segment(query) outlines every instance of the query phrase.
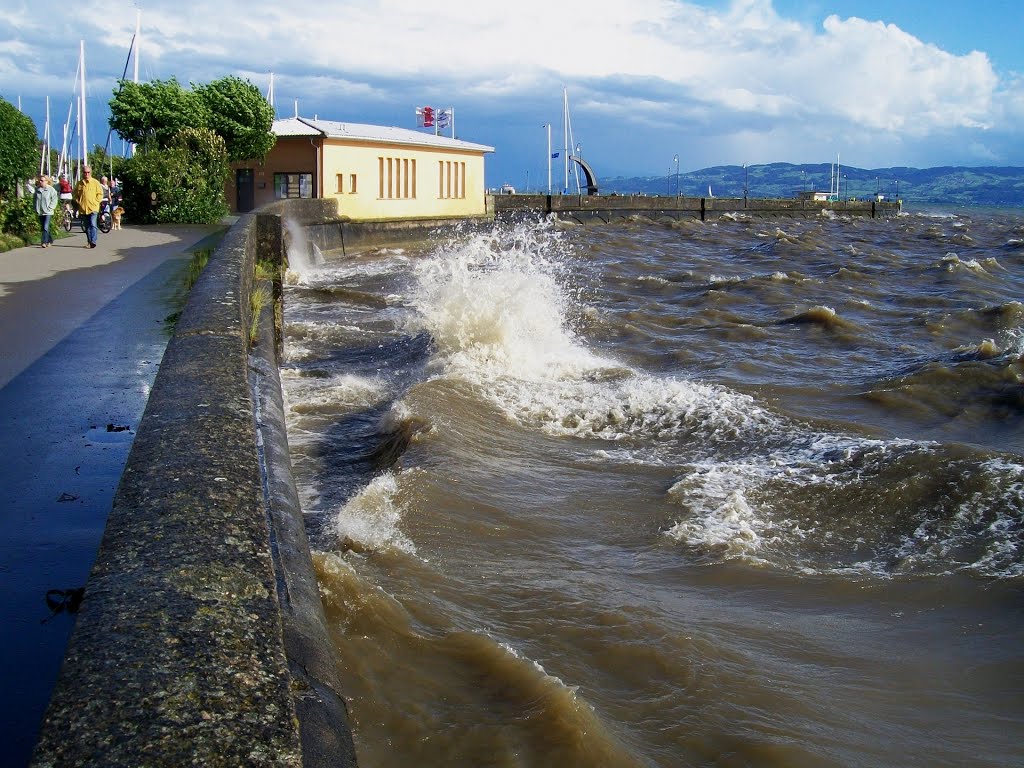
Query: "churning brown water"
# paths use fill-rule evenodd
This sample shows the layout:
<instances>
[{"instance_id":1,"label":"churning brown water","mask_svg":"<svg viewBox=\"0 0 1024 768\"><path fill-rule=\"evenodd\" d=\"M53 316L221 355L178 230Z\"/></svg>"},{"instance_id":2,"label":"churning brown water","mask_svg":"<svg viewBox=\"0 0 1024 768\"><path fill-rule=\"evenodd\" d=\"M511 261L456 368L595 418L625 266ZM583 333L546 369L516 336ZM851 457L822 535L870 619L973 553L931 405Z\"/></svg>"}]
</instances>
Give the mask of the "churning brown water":
<instances>
[{"instance_id":1,"label":"churning brown water","mask_svg":"<svg viewBox=\"0 0 1024 768\"><path fill-rule=\"evenodd\" d=\"M1005 766L1024 762L1024 222L1019 212L915 215L885 221L838 219L624 224L582 228L535 220L433 239L416 249L328 255L325 265L296 272L286 292L286 357L282 368L293 458L362 768L421 766Z\"/></svg>"}]
</instances>

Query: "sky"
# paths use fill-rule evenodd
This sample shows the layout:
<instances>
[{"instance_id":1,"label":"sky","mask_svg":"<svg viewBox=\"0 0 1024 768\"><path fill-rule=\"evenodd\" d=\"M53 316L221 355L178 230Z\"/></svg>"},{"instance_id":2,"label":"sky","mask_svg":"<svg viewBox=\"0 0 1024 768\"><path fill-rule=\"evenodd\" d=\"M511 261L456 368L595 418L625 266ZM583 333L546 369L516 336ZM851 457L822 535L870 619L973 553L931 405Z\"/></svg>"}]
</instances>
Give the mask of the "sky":
<instances>
[{"instance_id":1,"label":"sky","mask_svg":"<svg viewBox=\"0 0 1024 768\"><path fill-rule=\"evenodd\" d=\"M129 57L137 20L139 81L176 79L186 87L232 75L251 81L264 95L273 87L275 113L416 129L415 107L454 108L456 137L496 148L486 159L488 187L544 188L547 184L549 128L552 153L567 146L585 159L598 177L662 175L720 165L839 162L859 168L1024 165L1024 3L1020 0L723 0L522 0L498 3L463 0L294 0L277 4L259 0L96 0L74 9L64 0L7 0L0 21L0 97L21 108L44 135L49 98L51 142L59 146L73 106L80 47L85 53L87 136L90 145L107 143L108 104L120 77L134 78L135 59ZM568 98L571 138L563 131L563 93ZM554 160L552 171L556 190L563 170ZM114 134L111 149L120 153L124 143Z\"/></svg>"}]
</instances>

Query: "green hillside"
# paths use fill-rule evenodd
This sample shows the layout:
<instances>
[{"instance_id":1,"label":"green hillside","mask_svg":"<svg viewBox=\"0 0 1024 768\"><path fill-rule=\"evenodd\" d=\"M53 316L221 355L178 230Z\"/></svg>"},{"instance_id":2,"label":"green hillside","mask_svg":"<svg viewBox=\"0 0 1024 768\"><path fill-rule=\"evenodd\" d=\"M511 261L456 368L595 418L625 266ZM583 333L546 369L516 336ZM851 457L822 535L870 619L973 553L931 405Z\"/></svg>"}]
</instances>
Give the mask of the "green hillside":
<instances>
[{"instance_id":1,"label":"green hillside","mask_svg":"<svg viewBox=\"0 0 1024 768\"><path fill-rule=\"evenodd\" d=\"M971 206L1024 206L1024 167L942 167L922 169L904 167L872 169L841 166L841 197L871 198L878 192L890 200L897 196L909 205L924 203ZM671 195L678 193L685 196L707 196L709 185L715 197L743 197L745 188L749 197L774 198L794 197L802 190L829 191L832 171L828 163L799 165L784 163L773 163L767 165L737 166L717 166L679 174L678 183L674 174L657 177L618 177L599 179L600 193Z\"/></svg>"}]
</instances>

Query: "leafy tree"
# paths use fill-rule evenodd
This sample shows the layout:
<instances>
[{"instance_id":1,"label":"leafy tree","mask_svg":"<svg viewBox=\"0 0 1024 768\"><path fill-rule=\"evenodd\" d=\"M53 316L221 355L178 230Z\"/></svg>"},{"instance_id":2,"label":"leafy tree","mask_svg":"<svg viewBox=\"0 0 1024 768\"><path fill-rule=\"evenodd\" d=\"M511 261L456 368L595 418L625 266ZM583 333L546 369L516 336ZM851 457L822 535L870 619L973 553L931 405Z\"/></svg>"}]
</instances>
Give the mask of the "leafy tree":
<instances>
[{"instance_id":1,"label":"leafy tree","mask_svg":"<svg viewBox=\"0 0 1024 768\"><path fill-rule=\"evenodd\" d=\"M181 129L188 127L208 127L224 138L230 160L262 159L276 142L272 132L273 110L253 84L232 75L202 86L193 84L191 91L187 91L174 79L140 84L122 80L110 103L112 128L125 139L140 144L144 152L153 147L166 148Z\"/></svg>"},{"instance_id":2,"label":"leafy tree","mask_svg":"<svg viewBox=\"0 0 1024 768\"><path fill-rule=\"evenodd\" d=\"M125 167L123 190L125 206L135 220L146 223L213 223L229 211L224 196L224 187L229 171L226 146L222 138L210 128L184 128L163 148L152 149L133 158Z\"/></svg>"},{"instance_id":3,"label":"leafy tree","mask_svg":"<svg viewBox=\"0 0 1024 768\"><path fill-rule=\"evenodd\" d=\"M4 99L0 98L0 197L8 197L15 193L19 184L32 177L37 172L39 159L39 145L36 128L33 121Z\"/></svg>"},{"instance_id":4,"label":"leafy tree","mask_svg":"<svg viewBox=\"0 0 1024 768\"><path fill-rule=\"evenodd\" d=\"M108 154L107 149L97 143L89 153L89 162L97 179L105 175L109 177L120 178L129 159L114 155Z\"/></svg>"},{"instance_id":5,"label":"leafy tree","mask_svg":"<svg viewBox=\"0 0 1024 768\"><path fill-rule=\"evenodd\" d=\"M122 80L110 103L112 128L125 139L136 143L140 150L116 175L123 176L124 206L135 221L200 223L215 221L228 211L223 193L232 160L263 159L276 140L271 131L274 113L255 86L236 77L226 77L206 85L193 85L191 91L184 90L176 79L139 84Z\"/></svg>"},{"instance_id":6,"label":"leafy tree","mask_svg":"<svg viewBox=\"0 0 1024 768\"><path fill-rule=\"evenodd\" d=\"M110 126L125 140L139 143L144 151L154 146L158 148L167 147L178 132L187 127L206 127L209 123L210 117L205 102L193 91L185 91L174 77L165 81L156 80L146 83L135 83L125 80L120 80L118 88L109 104L111 111Z\"/></svg>"},{"instance_id":7,"label":"leafy tree","mask_svg":"<svg viewBox=\"0 0 1024 768\"><path fill-rule=\"evenodd\" d=\"M194 91L205 104L209 114L209 126L223 138L227 146L229 161L237 161L264 158L277 140L271 131L274 116L273 109L254 85L237 77L230 76L212 82L207 85L193 86Z\"/></svg>"}]
</instances>

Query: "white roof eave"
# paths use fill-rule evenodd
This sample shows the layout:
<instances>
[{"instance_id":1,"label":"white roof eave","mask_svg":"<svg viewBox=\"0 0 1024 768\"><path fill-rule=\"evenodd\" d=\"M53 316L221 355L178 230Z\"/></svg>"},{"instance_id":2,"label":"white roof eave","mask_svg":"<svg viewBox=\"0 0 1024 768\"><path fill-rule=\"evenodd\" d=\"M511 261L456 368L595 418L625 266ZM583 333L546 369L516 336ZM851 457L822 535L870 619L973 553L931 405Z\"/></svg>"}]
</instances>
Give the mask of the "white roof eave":
<instances>
[{"instance_id":1,"label":"white roof eave","mask_svg":"<svg viewBox=\"0 0 1024 768\"><path fill-rule=\"evenodd\" d=\"M409 129L354 123L345 123L333 121L313 120L299 117L274 121L273 132L279 137L322 137L328 139L338 139L357 142L381 143L480 153L491 153L495 151L493 147L451 138L420 133Z\"/></svg>"}]
</instances>

